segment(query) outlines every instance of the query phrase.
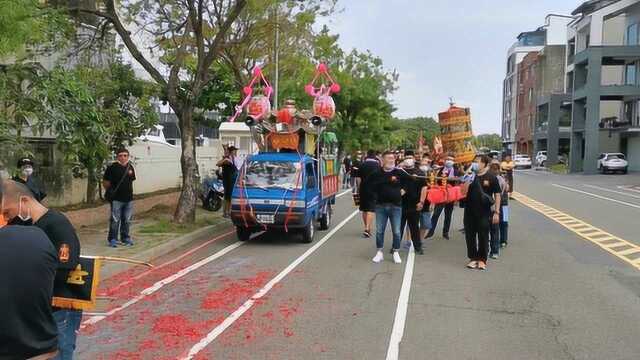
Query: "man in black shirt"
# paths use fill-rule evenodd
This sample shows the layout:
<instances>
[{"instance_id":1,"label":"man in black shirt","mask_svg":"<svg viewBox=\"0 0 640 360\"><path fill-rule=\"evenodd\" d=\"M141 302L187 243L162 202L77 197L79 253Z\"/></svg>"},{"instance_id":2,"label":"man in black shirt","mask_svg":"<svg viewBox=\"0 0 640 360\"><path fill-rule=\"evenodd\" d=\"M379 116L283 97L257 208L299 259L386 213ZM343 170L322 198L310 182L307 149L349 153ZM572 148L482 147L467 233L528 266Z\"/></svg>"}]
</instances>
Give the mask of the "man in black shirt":
<instances>
[{"instance_id":1,"label":"man in black shirt","mask_svg":"<svg viewBox=\"0 0 640 360\"><path fill-rule=\"evenodd\" d=\"M393 238L392 252L394 262L398 264L402 262L398 252L400 248L401 237L400 230L402 211L402 198L405 193L402 187L402 182L408 180L412 180L412 176L408 174L404 171L395 167L395 157L394 153L390 151L386 151L383 155L383 168L370 176L370 185L376 195L376 205L375 209L377 230L376 235L376 242L377 252L372 261L378 263L383 260L383 253L384 239L387 223L391 223Z\"/></svg>"},{"instance_id":2,"label":"man in black shirt","mask_svg":"<svg viewBox=\"0 0 640 360\"><path fill-rule=\"evenodd\" d=\"M31 192L24 185L10 181L4 182L3 213L4 217L11 219L17 217L24 221L32 220L34 226L41 229L47 236L57 252L57 268L53 285L53 294L61 293L68 285L69 274L78 266L80 258L80 243L74 228L66 217L57 210L48 209L36 200ZM65 309L53 307L53 315L58 327L59 355L61 359L71 359L75 349L76 337L76 332L79 328L82 316L82 311L70 309Z\"/></svg>"},{"instance_id":3,"label":"man in black shirt","mask_svg":"<svg viewBox=\"0 0 640 360\"><path fill-rule=\"evenodd\" d=\"M490 223L498 224L500 216L500 206L496 207L495 211L492 211L493 204L501 204L501 189L497 177L489 172L489 168L490 158L486 155L477 156L471 168L477 173L469 187L465 204L464 213L464 225L469 261L467 268L485 270L489 249L489 239Z\"/></svg>"},{"instance_id":4,"label":"man in black shirt","mask_svg":"<svg viewBox=\"0 0 640 360\"><path fill-rule=\"evenodd\" d=\"M103 186L105 189L105 197L111 204L111 213L109 226L108 241L110 247L117 247L118 233L120 234L120 239L123 244L127 246L132 246L133 242L130 236L130 225L133 212L133 183L136 179L136 172L129 159L130 155L127 149L123 148L116 151L117 161L111 164L106 170L103 177Z\"/></svg>"},{"instance_id":5,"label":"man in black shirt","mask_svg":"<svg viewBox=\"0 0 640 360\"><path fill-rule=\"evenodd\" d=\"M420 237L419 223L420 219L420 212L418 209L422 188L426 186L425 175L416 165L413 151L405 151L405 159L401 164L403 170L415 177L402 179L402 187L405 191L402 201L401 237L403 237L405 226L408 226L415 251L420 255L424 254L422 246L422 240Z\"/></svg>"},{"instance_id":6,"label":"man in black shirt","mask_svg":"<svg viewBox=\"0 0 640 360\"><path fill-rule=\"evenodd\" d=\"M373 217L376 210L376 195L371 184L371 176L380 170L380 164L377 159L373 150L368 150L367 157L362 163L360 163L358 169L354 168L355 174L357 177L356 183L358 188L358 193L360 196L360 204L359 208L362 213L362 217L364 225L363 237L371 238L371 228L373 221Z\"/></svg>"},{"instance_id":7,"label":"man in black shirt","mask_svg":"<svg viewBox=\"0 0 640 360\"><path fill-rule=\"evenodd\" d=\"M343 166L344 174L342 184L343 189L347 187L350 182L351 173L352 165L351 155L347 154L343 160Z\"/></svg>"},{"instance_id":8,"label":"man in black shirt","mask_svg":"<svg viewBox=\"0 0 640 360\"><path fill-rule=\"evenodd\" d=\"M34 163L31 159L27 158L23 158L18 161L17 166L20 172L18 175L13 177L12 180L24 184L31 190L35 197L38 201L42 202L47 195L47 194L41 182L33 175L34 169Z\"/></svg>"},{"instance_id":9,"label":"man in black shirt","mask_svg":"<svg viewBox=\"0 0 640 360\"><path fill-rule=\"evenodd\" d=\"M223 217L227 218L230 216L232 193L238 174L238 172L242 166L242 163L237 155L237 148L232 145L225 149L225 154L221 160L216 165L222 168L222 172L224 193Z\"/></svg>"}]
</instances>

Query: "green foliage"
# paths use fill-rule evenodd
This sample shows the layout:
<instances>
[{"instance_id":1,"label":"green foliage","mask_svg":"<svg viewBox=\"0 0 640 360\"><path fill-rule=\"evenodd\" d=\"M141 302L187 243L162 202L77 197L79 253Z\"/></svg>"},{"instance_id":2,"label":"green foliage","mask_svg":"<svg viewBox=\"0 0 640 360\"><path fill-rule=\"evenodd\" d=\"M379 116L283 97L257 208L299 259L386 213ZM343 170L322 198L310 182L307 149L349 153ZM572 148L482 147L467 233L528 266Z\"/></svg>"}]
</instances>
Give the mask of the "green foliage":
<instances>
[{"instance_id":1,"label":"green foliage","mask_svg":"<svg viewBox=\"0 0 640 360\"><path fill-rule=\"evenodd\" d=\"M498 150L502 149L502 139L500 135L496 134L482 134L474 137L472 141L473 145L478 149L484 147L488 148L491 150Z\"/></svg>"},{"instance_id":2,"label":"green foliage","mask_svg":"<svg viewBox=\"0 0 640 360\"><path fill-rule=\"evenodd\" d=\"M13 55L24 50L24 46L37 45L41 47L44 46L60 45L70 33L72 29L66 16L59 10L49 6L41 5L39 0L0 0L0 39L0 57L9 55Z\"/></svg>"},{"instance_id":3,"label":"green foliage","mask_svg":"<svg viewBox=\"0 0 640 360\"><path fill-rule=\"evenodd\" d=\"M433 143L433 139L440 134L440 129L439 125L433 118L427 117L417 117L408 119L393 119L386 130L389 135L389 140L385 145L390 148L413 149L417 149L420 135L422 133L423 140L423 144L431 148Z\"/></svg>"}]
</instances>

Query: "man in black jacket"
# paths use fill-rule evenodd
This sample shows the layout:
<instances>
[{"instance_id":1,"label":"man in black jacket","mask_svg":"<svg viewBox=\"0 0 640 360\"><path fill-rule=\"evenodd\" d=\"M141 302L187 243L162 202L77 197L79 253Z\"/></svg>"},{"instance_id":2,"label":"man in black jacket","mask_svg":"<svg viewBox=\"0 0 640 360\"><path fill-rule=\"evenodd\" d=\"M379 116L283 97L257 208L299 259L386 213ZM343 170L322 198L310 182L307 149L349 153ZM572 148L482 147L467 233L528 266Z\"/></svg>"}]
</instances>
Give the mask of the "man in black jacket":
<instances>
[{"instance_id":1,"label":"man in black jacket","mask_svg":"<svg viewBox=\"0 0 640 360\"><path fill-rule=\"evenodd\" d=\"M133 242L130 236L129 230L133 212L133 183L136 179L136 173L134 168L130 161L130 155L128 149L122 148L116 151L117 160L106 169L103 179L103 185L105 192L111 204L111 211L109 225L108 242L110 247L117 247L118 234L120 234L120 240L126 246L132 246Z\"/></svg>"},{"instance_id":2,"label":"man in black jacket","mask_svg":"<svg viewBox=\"0 0 640 360\"><path fill-rule=\"evenodd\" d=\"M426 184L425 178L425 173L420 170L416 165L413 151L406 150L404 160L401 164L402 169L411 175L416 177L410 178L404 178L402 181L402 187L405 191L402 201L401 236L402 238L404 234L405 226L408 227L415 251L420 255L424 254L422 246L422 240L420 236L419 222L421 213L418 208L418 204L420 201L420 197L422 189Z\"/></svg>"}]
</instances>

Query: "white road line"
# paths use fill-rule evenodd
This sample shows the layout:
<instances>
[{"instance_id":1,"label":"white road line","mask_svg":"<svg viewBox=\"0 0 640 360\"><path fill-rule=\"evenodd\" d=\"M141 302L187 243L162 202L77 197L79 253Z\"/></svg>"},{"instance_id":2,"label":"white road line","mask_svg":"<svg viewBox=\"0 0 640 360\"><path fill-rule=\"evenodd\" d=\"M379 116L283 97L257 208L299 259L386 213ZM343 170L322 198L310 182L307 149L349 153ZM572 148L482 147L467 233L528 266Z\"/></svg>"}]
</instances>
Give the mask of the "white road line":
<instances>
[{"instance_id":1,"label":"white road line","mask_svg":"<svg viewBox=\"0 0 640 360\"><path fill-rule=\"evenodd\" d=\"M397 360L399 356L399 347L403 337L408 309L408 304L414 267L415 255L413 244L409 251L401 288L395 315L395 317L389 344L386 360Z\"/></svg>"},{"instance_id":2,"label":"white road line","mask_svg":"<svg viewBox=\"0 0 640 360\"><path fill-rule=\"evenodd\" d=\"M633 208L640 209L640 205L638 205L614 199L609 198L599 195L588 192L575 189L554 183L553 186L561 188L570 191L587 195L596 198L628 206Z\"/></svg>"},{"instance_id":3,"label":"white road line","mask_svg":"<svg viewBox=\"0 0 640 360\"><path fill-rule=\"evenodd\" d=\"M338 198L348 193L352 192L352 190L350 189L348 189L337 195L336 194L336 198Z\"/></svg>"},{"instance_id":4,"label":"white road line","mask_svg":"<svg viewBox=\"0 0 640 360\"><path fill-rule=\"evenodd\" d=\"M131 299L120 306L113 309L107 312L103 315L97 315L91 317L82 323L83 327L89 325L93 325L137 303L146 297L156 292L166 285L170 284L184 276L213 261L221 257L244 244L244 242L237 242L228 246L216 253L183 269L176 273L164 279L157 282L152 286L141 291L140 294ZM262 233L257 233L253 236L258 236Z\"/></svg>"},{"instance_id":5,"label":"white road line","mask_svg":"<svg viewBox=\"0 0 640 360\"><path fill-rule=\"evenodd\" d=\"M635 193L640 193L640 190L634 189L629 186L617 186L619 189L623 189L628 191L637 192Z\"/></svg>"},{"instance_id":6,"label":"white road line","mask_svg":"<svg viewBox=\"0 0 640 360\"><path fill-rule=\"evenodd\" d=\"M607 188L596 186L595 185L583 184L586 187L592 188L617 194L633 198L640 199L640 196L627 193L619 191L612 190Z\"/></svg>"},{"instance_id":7,"label":"white road line","mask_svg":"<svg viewBox=\"0 0 640 360\"><path fill-rule=\"evenodd\" d=\"M355 211L340 223L319 241L290 264L276 276L231 314L221 323L217 326L202 339L190 349L188 353L180 359L187 360L193 359L196 355L210 344L221 334L255 304L257 300L263 297L277 284L281 281L298 266L326 242L339 230L358 214L360 211Z\"/></svg>"}]
</instances>

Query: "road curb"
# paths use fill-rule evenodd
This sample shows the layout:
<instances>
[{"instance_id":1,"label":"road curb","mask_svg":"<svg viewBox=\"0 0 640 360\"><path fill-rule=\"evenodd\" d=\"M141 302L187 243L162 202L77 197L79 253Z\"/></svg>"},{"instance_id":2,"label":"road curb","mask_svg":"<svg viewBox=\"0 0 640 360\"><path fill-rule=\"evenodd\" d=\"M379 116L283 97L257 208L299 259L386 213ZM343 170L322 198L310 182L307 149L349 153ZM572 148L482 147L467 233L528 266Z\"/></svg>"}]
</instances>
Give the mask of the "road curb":
<instances>
[{"instance_id":1,"label":"road curb","mask_svg":"<svg viewBox=\"0 0 640 360\"><path fill-rule=\"evenodd\" d=\"M228 221L221 224L211 225L168 241L164 243L128 257L127 258L144 262L148 262L171 252L192 242L208 239L233 227ZM106 279L118 273L126 270L134 265L119 263L107 263L101 267L101 278Z\"/></svg>"}]
</instances>

